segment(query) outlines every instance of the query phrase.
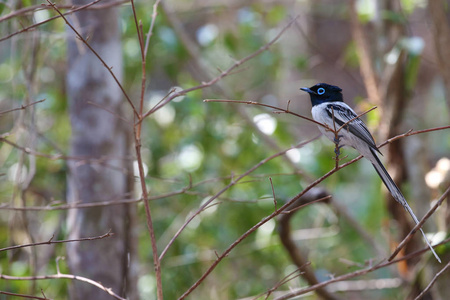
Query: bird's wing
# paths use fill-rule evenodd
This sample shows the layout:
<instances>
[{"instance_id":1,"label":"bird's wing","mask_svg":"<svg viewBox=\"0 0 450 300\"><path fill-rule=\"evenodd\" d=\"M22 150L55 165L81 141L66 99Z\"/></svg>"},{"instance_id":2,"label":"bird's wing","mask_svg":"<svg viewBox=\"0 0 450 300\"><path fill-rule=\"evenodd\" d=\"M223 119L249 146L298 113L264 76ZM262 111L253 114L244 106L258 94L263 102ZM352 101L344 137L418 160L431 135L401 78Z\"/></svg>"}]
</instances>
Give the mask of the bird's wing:
<instances>
[{"instance_id":1,"label":"bird's wing","mask_svg":"<svg viewBox=\"0 0 450 300\"><path fill-rule=\"evenodd\" d=\"M325 108L327 113L330 118L334 120L339 127L346 124L342 130L347 130L356 136L369 145L370 148L374 149L379 152L374 140L372 136L364 122L360 118L356 118L357 116L353 110L348 107L344 106L340 104L336 104L330 103ZM353 120L350 122L348 121Z\"/></svg>"}]
</instances>

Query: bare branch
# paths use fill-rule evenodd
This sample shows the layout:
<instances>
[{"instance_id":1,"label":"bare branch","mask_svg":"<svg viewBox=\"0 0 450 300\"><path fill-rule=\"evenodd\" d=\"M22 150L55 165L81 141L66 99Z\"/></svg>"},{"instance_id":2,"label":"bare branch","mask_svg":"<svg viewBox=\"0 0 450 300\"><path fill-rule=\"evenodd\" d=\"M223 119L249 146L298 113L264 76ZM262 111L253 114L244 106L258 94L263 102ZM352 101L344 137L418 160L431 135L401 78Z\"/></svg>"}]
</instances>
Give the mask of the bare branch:
<instances>
[{"instance_id":1,"label":"bare branch","mask_svg":"<svg viewBox=\"0 0 450 300\"><path fill-rule=\"evenodd\" d=\"M428 285L415 299L416 300L422 299L423 297L429 290L434 284L438 278L440 276L450 268L450 260L446 265L446 266L441 269L433 278Z\"/></svg>"},{"instance_id":2,"label":"bare branch","mask_svg":"<svg viewBox=\"0 0 450 300\"><path fill-rule=\"evenodd\" d=\"M229 184L204 203L200 207L192 216L188 218L186 222L181 226L170 241L166 246L160 255L160 259L162 259L168 250L175 240L181 233L184 229L192 220L196 216L207 206L213 201L243 178L245 177L264 164L271 160L284 154L291 149L301 147L311 142L319 137L318 136L311 139L301 143L293 147L284 150L264 159L244 173L231 181Z\"/></svg>"},{"instance_id":3,"label":"bare branch","mask_svg":"<svg viewBox=\"0 0 450 300\"><path fill-rule=\"evenodd\" d=\"M49 4L60 16L71 29L75 34L89 49L99 60L108 71L110 73L117 85L120 89L127 100L129 104L132 108L135 115L139 117L139 115L132 101L115 75L110 66L108 66L101 56L92 48L85 38L83 38L81 34L72 26L65 16L65 14L61 13L61 12L56 5L49 0L46 0Z\"/></svg>"},{"instance_id":4,"label":"bare branch","mask_svg":"<svg viewBox=\"0 0 450 300\"><path fill-rule=\"evenodd\" d=\"M152 35L153 35L153 31L156 19L158 12L157 14L158 7L161 1L162 0L156 0L154 4L153 5L153 9L152 18L148 33L147 32L146 38L145 45L143 53L144 59L147 57L148 50L149 46L149 42Z\"/></svg>"},{"instance_id":5,"label":"bare branch","mask_svg":"<svg viewBox=\"0 0 450 300\"><path fill-rule=\"evenodd\" d=\"M413 236L413 234L419 230L423 225L427 219L431 216L447 197L447 196L450 192L450 185L431 209L430 209L418 224L417 223L408 235L407 235L397 247L388 260L390 261L394 259L399 252L400 252Z\"/></svg>"},{"instance_id":6,"label":"bare branch","mask_svg":"<svg viewBox=\"0 0 450 300\"><path fill-rule=\"evenodd\" d=\"M97 0L82 6L70 5L64 5L64 4L57 6L61 9L72 9L64 14L67 15L80 10L100 10L113 7L129 2L131 0L123 0L111 2L104 4L92 5L104 0ZM53 9L50 7L39 4L37 5L27 6L0 17L0 23L9 19L20 16L35 12L36 11L48 9ZM43 24L54 19L54 18L43 21L39 25ZM55 17L59 19L59 16Z\"/></svg>"},{"instance_id":7,"label":"bare branch","mask_svg":"<svg viewBox=\"0 0 450 300\"><path fill-rule=\"evenodd\" d=\"M278 210L267 216L251 228L228 247L218 259L214 261L211 265L199 279L179 298L179 300L184 299L203 282L206 277L213 271L220 261L228 255L234 247L240 243L244 239L258 228L274 217L278 215L287 207L293 203L311 189L327 178L341 169L361 159L361 155L343 164L336 168L334 168L327 173L310 184L301 192L291 199ZM409 131L406 133L395 137L392 139L397 139L406 136L422 133L446 129L450 126L441 127L428 129L415 132ZM319 287L323 286L336 281L334 278L333 280L320 283L312 288L308 288L307 292L314 290ZM349 278L362 275L377 269L376 266L370 269L361 271L361 274L356 272ZM409 255L399 259L384 264L386 266L412 257L414 256ZM173 241L187 224L184 224L176 234L169 244L173 243ZM429 248L428 248L412 253L416 256L426 252ZM231 185L229 185L218 193L219 194L223 193ZM379 148L389 143L389 141L386 141L379 146ZM190 222L194 217L190 217L186 223ZM448 242L448 240L444 240L441 244ZM346 279L347 279L346 274L341 280ZM268 158L268 159L278 155L276 154ZM258 165L262 164L264 161L263 159ZM287 299L291 297L281 298L279 299ZM165 250L166 252L168 245Z\"/></svg>"},{"instance_id":8,"label":"bare branch","mask_svg":"<svg viewBox=\"0 0 450 300\"><path fill-rule=\"evenodd\" d=\"M280 239L292 262L299 268L304 266L303 278L311 285L319 283L319 281L316 276L313 269L310 265L306 266L308 264L307 258L298 247L292 237L291 230L290 221L295 214L293 213L280 215L279 222L279 233ZM297 212L299 207L302 207L309 203L313 202L319 199L328 199L327 202L330 202L330 197L325 189L321 188L314 188L296 201L290 206L285 209L287 210ZM315 291L317 295L324 299L338 299L340 298L332 294L324 288L319 288Z\"/></svg>"},{"instance_id":9,"label":"bare branch","mask_svg":"<svg viewBox=\"0 0 450 300\"><path fill-rule=\"evenodd\" d=\"M30 26L23 28L23 29L8 35L8 36L1 38L0 37L0 42L1 42L21 33L32 30L37 27L46 23L52 21L61 17L61 16L58 15L48 19L41 22L36 23ZM69 15L73 13L87 8L103 0L94 0L94 1L85 5L79 7L63 14L64 15ZM1 23L1 18L0 21Z\"/></svg>"},{"instance_id":10,"label":"bare branch","mask_svg":"<svg viewBox=\"0 0 450 300\"><path fill-rule=\"evenodd\" d=\"M240 66L249 60L255 57L261 53L269 49L283 34L295 21L297 17L291 20L273 39L263 46L256 51L240 60L236 61L233 65L223 72L218 76L207 82L203 82L202 84L186 89L176 92L170 95L165 101L149 110L142 118L139 122L140 122L147 117L177 97L181 96L193 91L205 88L211 86L216 83L223 78L229 75L232 71Z\"/></svg>"},{"instance_id":11,"label":"bare branch","mask_svg":"<svg viewBox=\"0 0 450 300\"><path fill-rule=\"evenodd\" d=\"M148 199L149 197L145 180L145 175L141 153L141 132L143 116L144 101L146 86L146 57L149 41L153 31L154 24L156 20L157 13L158 1L154 4L152 19L146 41L144 46L142 22L138 21L135 7L134 0L131 0L132 10L138 37L141 54L141 86L139 110L137 113L137 121L134 126L133 130L134 136L135 149L140 180L145 210L147 226L149 232L151 243L157 290L157 300L163 300L163 293L160 258L158 255L155 233L152 220L151 211Z\"/></svg>"},{"instance_id":12,"label":"bare branch","mask_svg":"<svg viewBox=\"0 0 450 300\"><path fill-rule=\"evenodd\" d=\"M34 276L11 276L3 274L0 274L0 279L9 280L24 280L28 281L33 280L37 280L60 279L68 279L75 280L87 283L96 287L104 291L115 298L121 300L127 300L121 297L113 292L111 289L106 287L100 283L85 277L80 276L76 275L66 274L56 274L52 275Z\"/></svg>"},{"instance_id":13,"label":"bare branch","mask_svg":"<svg viewBox=\"0 0 450 300\"><path fill-rule=\"evenodd\" d=\"M87 241L89 241L96 240L105 238L110 237L115 234L109 230L108 232L100 236L93 237L89 237L77 239L65 240L53 241L53 235L52 237L49 241L26 244L22 245L12 246L0 249L0 252L23 248L28 247L30 247L42 245L46 245L64 243Z\"/></svg>"},{"instance_id":14,"label":"bare branch","mask_svg":"<svg viewBox=\"0 0 450 300\"><path fill-rule=\"evenodd\" d=\"M285 109L270 105L257 102L253 101L230 100L227 99L205 99L204 102L214 102L231 103L244 104L260 106L269 108L273 109L277 112L281 112L289 114L309 121L327 129L331 130L327 125L316 121L314 119L307 117L304 116L291 111L289 109Z\"/></svg>"},{"instance_id":15,"label":"bare branch","mask_svg":"<svg viewBox=\"0 0 450 300\"><path fill-rule=\"evenodd\" d=\"M29 299L35 299L44 300L48 300L48 298L44 297L46 298L36 296L21 294L9 292L4 291L0 291L0 294L5 295L16 297L19 297Z\"/></svg>"},{"instance_id":16,"label":"bare branch","mask_svg":"<svg viewBox=\"0 0 450 300\"><path fill-rule=\"evenodd\" d=\"M324 287L332 283L341 281L353 278L367 274L379 269L389 266L393 264L419 256L429 251L428 247L424 248L401 258L396 259L392 261L383 261L373 266L335 277L329 280L321 282L315 285L303 288L289 292L281 296L274 299L275 300L284 300L292 298L296 296L302 295L315 290L320 287ZM448 243L450 240L450 238L445 240L438 244L439 245Z\"/></svg>"},{"instance_id":17,"label":"bare branch","mask_svg":"<svg viewBox=\"0 0 450 300\"><path fill-rule=\"evenodd\" d=\"M31 106L45 101L47 99L44 99L40 100L30 103L26 105L21 105L20 107L3 111L0 111L0 117L3 113L4 114L15 111L20 110L26 109L27 108Z\"/></svg>"}]
</instances>

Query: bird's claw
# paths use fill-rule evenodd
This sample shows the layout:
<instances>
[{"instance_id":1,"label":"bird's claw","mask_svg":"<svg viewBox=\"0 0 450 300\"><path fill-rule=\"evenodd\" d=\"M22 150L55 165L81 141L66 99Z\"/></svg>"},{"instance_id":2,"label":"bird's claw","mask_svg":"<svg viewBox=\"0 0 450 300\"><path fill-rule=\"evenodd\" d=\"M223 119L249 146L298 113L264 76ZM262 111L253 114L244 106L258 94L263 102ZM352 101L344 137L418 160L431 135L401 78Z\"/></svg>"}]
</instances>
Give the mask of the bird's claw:
<instances>
[{"instance_id":1,"label":"bird's claw","mask_svg":"<svg viewBox=\"0 0 450 300\"><path fill-rule=\"evenodd\" d=\"M339 145L341 137L342 137L342 135L338 135L334 137L334 143L337 145Z\"/></svg>"}]
</instances>

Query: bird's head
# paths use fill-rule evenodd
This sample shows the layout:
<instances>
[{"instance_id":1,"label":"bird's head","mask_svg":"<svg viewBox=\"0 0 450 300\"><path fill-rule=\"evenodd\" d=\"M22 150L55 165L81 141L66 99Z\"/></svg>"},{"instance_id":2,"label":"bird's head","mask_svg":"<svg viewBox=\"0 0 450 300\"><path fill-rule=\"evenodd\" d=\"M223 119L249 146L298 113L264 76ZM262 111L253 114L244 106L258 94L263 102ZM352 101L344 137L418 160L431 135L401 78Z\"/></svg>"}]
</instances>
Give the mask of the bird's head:
<instances>
[{"instance_id":1,"label":"bird's head","mask_svg":"<svg viewBox=\"0 0 450 300\"><path fill-rule=\"evenodd\" d=\"M324 83L319 83L309 88L303 87L299 89L309 93L311 100L313 106L319 104L326 102L333 102L338 101L343 102L343 97L341 93L342 89L336 86L331 85Z\"/></svg>"}]
</instances>

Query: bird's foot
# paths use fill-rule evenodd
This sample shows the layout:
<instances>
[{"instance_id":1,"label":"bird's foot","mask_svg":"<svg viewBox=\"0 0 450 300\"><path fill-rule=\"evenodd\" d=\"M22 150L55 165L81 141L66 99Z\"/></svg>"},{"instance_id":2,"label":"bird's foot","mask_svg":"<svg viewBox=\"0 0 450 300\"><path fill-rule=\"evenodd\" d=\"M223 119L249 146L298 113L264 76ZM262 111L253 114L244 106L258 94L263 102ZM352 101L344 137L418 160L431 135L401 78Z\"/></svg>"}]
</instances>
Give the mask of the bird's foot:
<instances>
[{"instance_id":1,"label":"bird's foot","mask_svg":"<svg viewBox=\"0 0 450 300\"><path fill-rule=\"evenodd\" d=\"M339 145L340 141L340 139L344 136L340 135L335 135L334 140L333 140L336 145Z\"/></svg>"},{"instance_id":2,"label":"bird's foot","mask_svg":"<svg viewBox=\"0 0 450 300\"><path fill-rule=\"evenodd\" d=\"M335 150L334 151L337 156L339 156L341 154L340 149L345 146L343 145L336 144L335 146Z\"/></svg>"}]
</instances>

